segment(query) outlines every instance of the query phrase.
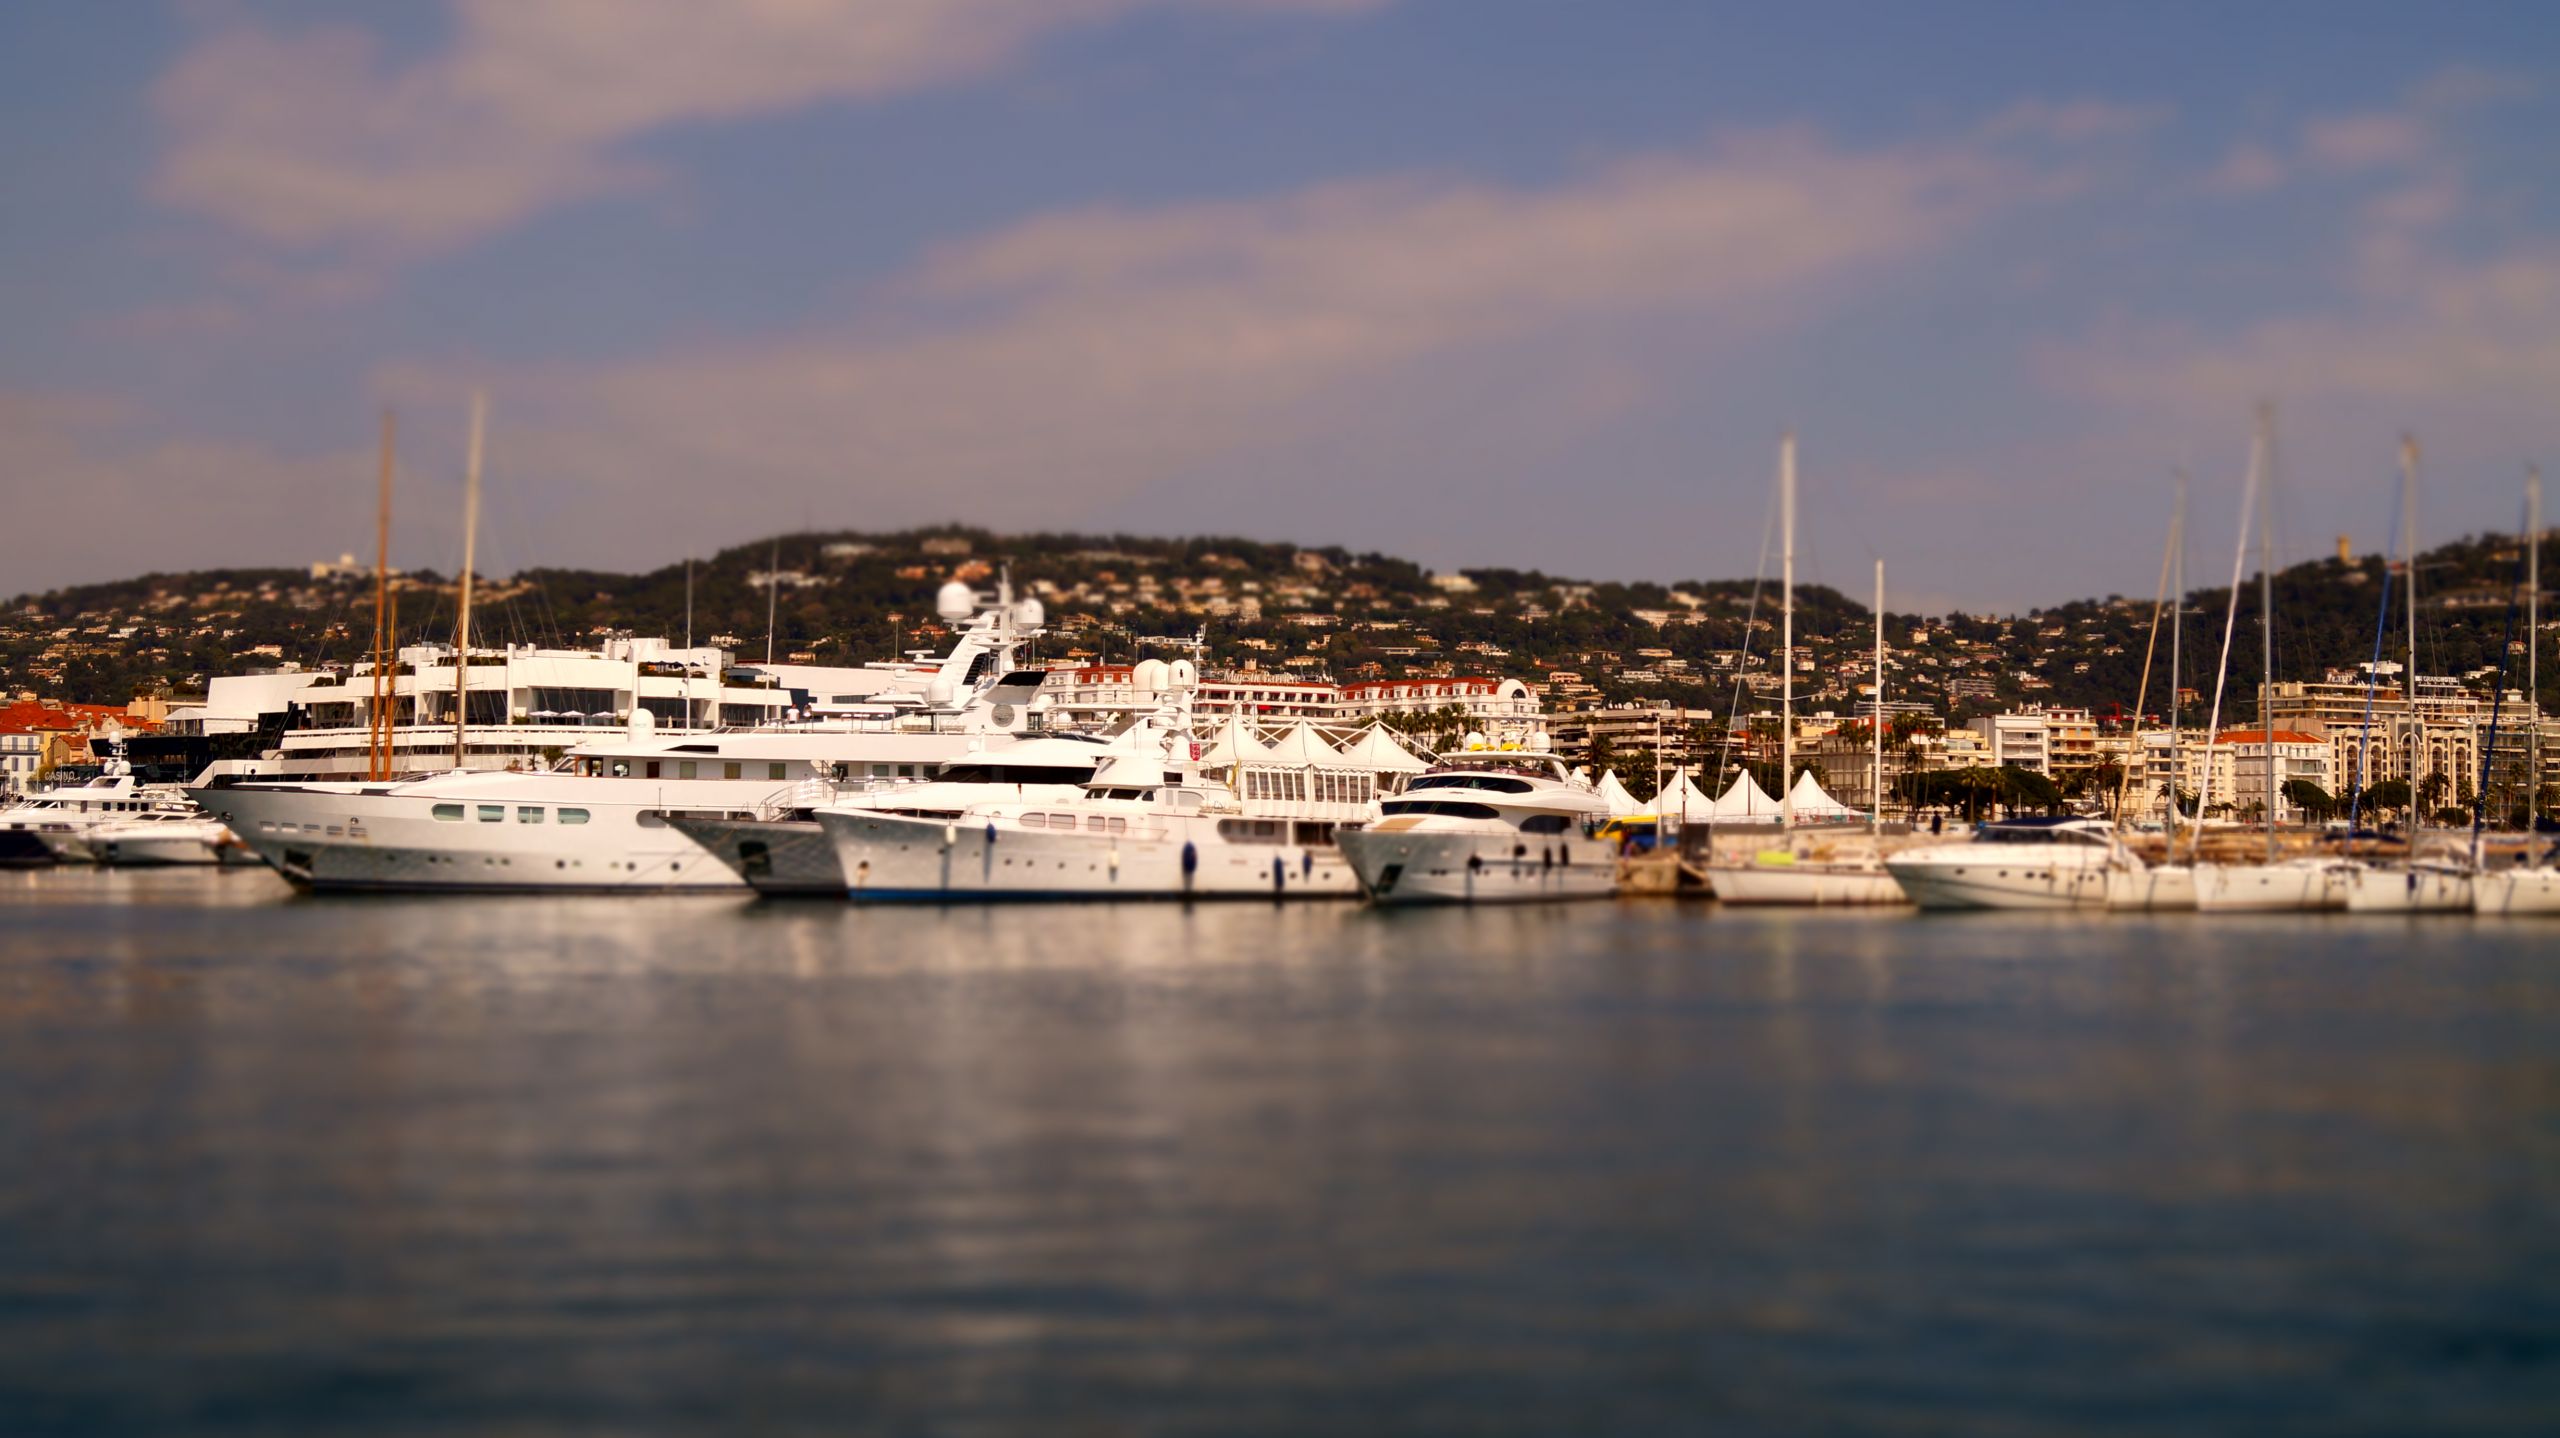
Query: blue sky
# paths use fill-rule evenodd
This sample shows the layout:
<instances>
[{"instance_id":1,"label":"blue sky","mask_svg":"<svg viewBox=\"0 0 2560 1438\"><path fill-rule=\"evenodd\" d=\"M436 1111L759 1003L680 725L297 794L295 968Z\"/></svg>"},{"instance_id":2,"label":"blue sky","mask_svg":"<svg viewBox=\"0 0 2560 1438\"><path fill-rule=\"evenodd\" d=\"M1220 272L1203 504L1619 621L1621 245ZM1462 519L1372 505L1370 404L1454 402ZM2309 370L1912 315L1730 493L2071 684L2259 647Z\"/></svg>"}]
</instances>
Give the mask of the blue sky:
<instances>
[{"instance_id":1,"label":"blue sky","mask_svg":"<svg viewBox=\"0 0 2560 1438\"><path fill-rule=\"evenodd\" d=\"M2279 537L2293 556L2386 537L2396 435L2425 444L2427 535L2512 524L2525 463L2551 459L2560 388L2560 241L2550 141L2560 11L2520 5L1731 5L1623 0L478 0L381 6L198 0L176 5L13 6L0 23L0 496L0 592L212 563L297 563L369 541L374 416L391 403L403 422L400 561L451 568L466 397L491 394L489 563L647 567L798 524L1225 531L1610 578L1741 575L1756 564L1778 434L1803 436L1805 572L1859 591L1874 556L1910 605L1995 608L2152 586L2174 464L2195 469L2198 559L2229 541L2253 403L2279 405Z\"/></svg>"}]
</instances>

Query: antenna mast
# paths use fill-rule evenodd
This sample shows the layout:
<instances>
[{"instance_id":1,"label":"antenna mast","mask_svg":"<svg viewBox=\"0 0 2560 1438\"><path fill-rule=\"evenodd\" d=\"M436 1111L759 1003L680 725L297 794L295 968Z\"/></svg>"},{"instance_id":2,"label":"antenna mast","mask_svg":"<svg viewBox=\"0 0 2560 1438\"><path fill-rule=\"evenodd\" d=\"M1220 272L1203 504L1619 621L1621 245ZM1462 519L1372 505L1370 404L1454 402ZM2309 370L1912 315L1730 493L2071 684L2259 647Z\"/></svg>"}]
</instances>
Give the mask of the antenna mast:
<instances>
[{"instance_id":1,"label":"antenna mast","mask_svg":"<svg viewBox=\"0 0 2560 1438\"><path fill-rule=\"evenodd\" d=\"M367 778L379 781L390 777L391 722L389 703L396 690L390 671L392 653L396 647L389 610L388 569L388 541L394 472L395 416L387 407L381 421L376 581L376 603L372 705L369 713Z\"/></svg>"}]
</instances>

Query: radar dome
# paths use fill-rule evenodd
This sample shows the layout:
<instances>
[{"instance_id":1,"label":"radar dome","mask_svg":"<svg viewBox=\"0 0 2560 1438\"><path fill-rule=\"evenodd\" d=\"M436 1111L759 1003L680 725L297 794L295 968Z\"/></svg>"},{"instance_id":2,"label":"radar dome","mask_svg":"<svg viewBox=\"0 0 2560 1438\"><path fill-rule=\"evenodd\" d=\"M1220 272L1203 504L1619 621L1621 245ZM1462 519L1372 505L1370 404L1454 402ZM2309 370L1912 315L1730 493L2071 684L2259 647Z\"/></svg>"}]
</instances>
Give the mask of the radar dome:
<instances>
[{"instance_id":1,"label":"radar dome","mask_svg":"<svg viewBox=\"0 0 2560 1438\"><path fill-rule=\"evenodd\" d=\"M1548 734L1541 732L1532 736L1529 747L1535 752L1548 752L1551 747L1551 739Z\"/></svg>"},{"instance_id":2,"label":"radar dome","mask_svg":"<svg viewBox=\"0 0 2560 1438\"><path fill-rule=\"evenodd\" d=\"M1159 693L1167 687L1171 669L1164 660L1151 658L1139 662L1134 666L1132 680L1134 687L1141 693Z\"/></svg>"},{"instance_id":3,"label":"radar dome","mask_svg":"<svg viewBox=\"0 0 2560 1438\"><path fill-rule=\"evenodd\" d=\"M1479 731L1470 731L1463 738L1464 747L1469 750L1480 750L1486 748L1486 739L1484 734Z\"/></svg>"},{"instance_id":4,"label":"radar dome","mask_svg":"<svg viewBox=\"0 0 2560 1438\"><path fill-rule=\"evenodd\" d=\"M938 614L946 621L959 621L969 617L976 607L976 595L966 583L954 580L943 585L937 594L936 605Z\"/></svg>"},{"instance_id":5,"label":"radar dome","mask_svg":"<svg viewBox=\"0 0 2560 1438\"><path fill-rule=\"evenodd\" d=\"M643 707L636 707L629 713L628 730L631 736L636 739L646 739L654 733L655 719L653 712Z\"/></svg>"},{"instance_id":6,"label":"radar dome","mask_svg":"<svg viewBox=\"0 0 2560 1438\"><path fill-rule=\"evenodd\" d=\"M1037 598L1025 597L1016 606L1016 621L1019 626L1025 628L1038 628L1045 622L1045 609Z\"/></svg>"},{"instance_id":7,"label":"radar dome","mask_svg":"<svg viewBox=\"0 0 2560 1438\"><path fill-rule=\"evenodd\" d=\"M1197 684L1197 674L1196 667L1192 661L1185 659L1176 659L1168 665L1170 687L1185 689L1193 687Z\"/></svg>"},{"instance_id":8,"label":"radar dome","mask_svg":"<svg viewBox=\"0 0 2560 1438\"><path fill-rule=\"evenodd\" d=\"M938 675L928 682L926 697L929 704L936 706L948 706L953 702L956 692L955 682L947 677Z\"/></svg>"}]
</instances>

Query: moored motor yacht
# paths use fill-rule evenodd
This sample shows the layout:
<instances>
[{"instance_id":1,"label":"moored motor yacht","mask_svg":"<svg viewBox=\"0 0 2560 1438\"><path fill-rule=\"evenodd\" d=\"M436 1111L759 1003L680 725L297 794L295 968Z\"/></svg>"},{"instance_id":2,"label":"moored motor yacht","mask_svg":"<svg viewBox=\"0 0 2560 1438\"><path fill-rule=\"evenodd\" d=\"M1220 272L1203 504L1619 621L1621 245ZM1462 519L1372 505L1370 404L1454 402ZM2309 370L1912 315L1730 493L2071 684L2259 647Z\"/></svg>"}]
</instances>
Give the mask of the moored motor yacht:
<instances>
[{"instance_id":1,"label":"moored motor yacht","mask_svg":"<svg viewBox=\"0 0 2560 1438\"><path fill-rule=\"evenodd\" d=\"M253 853L240 843L222 822L187 808L169 807L131 816L125 822L101 825L87 830L81 840L90 860L107 867L150 867L257 863Z\"/></svg>"},{"instance_id":2,"label":"moored motor yacht","mask_svg":"<svg viewBox=\"0 0 2560 1438\"><path fill-rule=\"evenodd\" d=\"M1903 851L1884 859L1885 866L1910 900L1924 910L2101 908L2106 904L2108 873L2138 864L2116 840L2112 827L2102 821L2074 818L2014 818L1981 824L1970 842L1931 845Z\"/></svg>"},{"instance_id":3,"label":"moored motor yacht","mask_svg":"<svg viewBox=\"0 0 2560 1438\"><path fill-rule=\"evenodd\" d=\"M2560 915L2560 868L2546 867L2517 867L2475 875L2472 884L2472 901L2475 914L2505 916L2537 916Z\"/></svg>"},{"instance_id":4,"label":"moored motor yacht","mask_svg":"<svg viewBox=\"0 0 2560 1438\"><path fill-rule=\"evenodd\" d=\"M0 809L0 866L25 867L94 861L86 841L91 830L158 814L201 818L175 787L141 784L122 755L110 753L97 773L74 783L64 783L32 791Z\"/></svg>"},{"instance_id":5,"label":"moored motor yacht","mask_svg":"<svg viewBox=\"0 0 2560 1438\"><path fill-rule=\"evenodd\" d=\"M814 809L813 817L833 844L848 897L863 903L1228 898L1352 898L1359 891L1335 837L1376 814L1363 775L1340 771L1341 793L1276 801L1250 813L1233 789L1200 775L1186 694L1176 693L1157 712L1110 741L1099 764L1073 797L985 797L952 813L908 812L905 796L888 797L897 808L865 808L847 802Z\"/></svg>"},{"instance_id":6,"label":"moored motor yacht","mask_svg":"<svg viewBox=\"0 0 2560 1438\"><path fill-rule=\"evenodd\" d=\"M1609 819L1607 800L1542 747L1528 750L1473 748L1445 755L1396 797L1383 801L1378 822L1338 839L1367 897L1379 904L1534 901L1609 897L1617 886L1616 853L1595 831Z\"/></svg>"},{"instance_id":7,"label":"moored motor yacht","mask_svg":"<svg viewBox=\"0 0 2560 1438\"><path fill-rule=\"evenodd\" d=\"M572 748L555 770L454 772L401 782L280 783L223 776L193 790L199 802L290 881L304 888L346 890L739 889L742 881L669 823L677 815L753 820L804 783L919 781L948 760L1005 746L1046 729L1040 671L1014 668L1016 648L1033 631L1037 613L1004 596L967 626L918 702L778 727L661 736L646 708L631 711L625 736ZM966 612L971 594L944 595L944 613Z\"/></svg>"}]
</instances>

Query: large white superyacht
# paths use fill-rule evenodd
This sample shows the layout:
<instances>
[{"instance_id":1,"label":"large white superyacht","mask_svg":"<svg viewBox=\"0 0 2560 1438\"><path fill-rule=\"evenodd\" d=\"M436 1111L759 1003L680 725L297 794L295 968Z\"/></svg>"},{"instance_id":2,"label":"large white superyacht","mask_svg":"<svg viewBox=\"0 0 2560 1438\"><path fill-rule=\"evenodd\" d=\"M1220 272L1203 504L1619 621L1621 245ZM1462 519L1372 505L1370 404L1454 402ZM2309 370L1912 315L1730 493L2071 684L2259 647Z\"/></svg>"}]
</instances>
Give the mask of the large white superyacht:
<instances>
[{"instance_id":1,"label":"large white superyacht","mask_svg":"<svg viewBox=\"0 0 2560 1438\"><path fill-rule=\"evenodd\" d=\"M1594 833L1609 818L1607 800L1543 747L1524 749L1486 748L1478 735L1473 745L1449 754L1382 805L1379 822L1338 838L1366 895L1378 904L1506 902L1603 898L1617 891L1617 855L1613 845Z\"/></svg>"},{"instance_id":2,"label":"large white superyacht","mask_svg":"<svg viewBox=\"0 0 2560 1438\"><path fill-rule=\"evenodd\" d=\"M226 777L195 789L196 798L283 875L300 887L327 890L739 889L743 882L667 822L678 814L752 817L802 784L923 778L946 760L1041 731L1040 672L1016 670L1017 651L1041 622L1035 600L1015 604L1007 588L970 618L980 598L955 584L940 597L945 617L968 621L951 652L919 678L921 692L884 693L801 723L661 736L650 708L632 707L620 735L571 748L557 768L453 772L407 781L296 783Z\"/></svg>"},{"instance_id":3,"label":"large white superyacht","mask_svg":"<svg viewBox=\"0 0 2560 1438\"><path fill-rule=\"evenodd\" d=\"M856 902L971 902L1050 899L1353 898L1359 889L1337 841L1376 816L1374 775L1344 755L1299 774L1290 794L1241 799L1235 788L1201 774L1201 744L1191 733L1188 689L1176 688L1154 713L1111 740L1101 762L1074 798L1003 797L972 804L953 814L913 813L840 805L816 810L814 817L833 844L848 896Z\"/></svg>"}]
</instances>

